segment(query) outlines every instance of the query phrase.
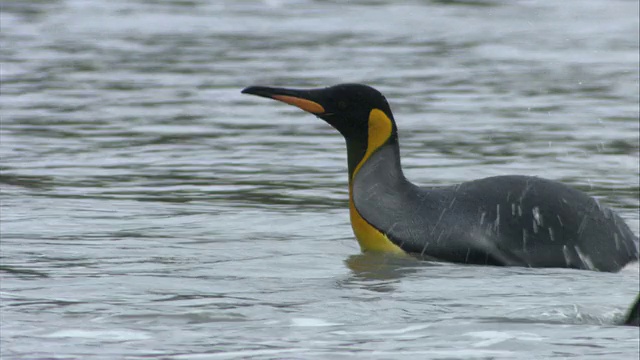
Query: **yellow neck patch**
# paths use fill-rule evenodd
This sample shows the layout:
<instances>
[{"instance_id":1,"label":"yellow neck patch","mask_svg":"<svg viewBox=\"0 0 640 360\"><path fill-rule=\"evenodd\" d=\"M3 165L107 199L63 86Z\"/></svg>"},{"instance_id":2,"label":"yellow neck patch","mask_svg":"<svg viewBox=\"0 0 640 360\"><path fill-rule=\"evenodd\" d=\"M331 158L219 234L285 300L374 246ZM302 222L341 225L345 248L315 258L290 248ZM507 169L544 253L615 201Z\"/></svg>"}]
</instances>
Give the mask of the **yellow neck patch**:
<instances>
[{"instance_id":1,"label":"yellow neck patch","mask_svg":"<svg viewBox=\"0 0 640 360\"><path fill-rule=\"evenodd\" d=\"M396 253L405 253L402 249L390 241L388 237L365 220L360 214L356 208L353 198L353 188L352 184L358 172L365 162L370 158L372 154L388 140L392 133L393 126L390 118L382 111L378 109L372 109L369 115L368 124L368 138L367 149L363 157L356 167L350 180L349 185L349 198L350 218L353 231L363 252L370 251Z\"/></svg>"}]
</instances>

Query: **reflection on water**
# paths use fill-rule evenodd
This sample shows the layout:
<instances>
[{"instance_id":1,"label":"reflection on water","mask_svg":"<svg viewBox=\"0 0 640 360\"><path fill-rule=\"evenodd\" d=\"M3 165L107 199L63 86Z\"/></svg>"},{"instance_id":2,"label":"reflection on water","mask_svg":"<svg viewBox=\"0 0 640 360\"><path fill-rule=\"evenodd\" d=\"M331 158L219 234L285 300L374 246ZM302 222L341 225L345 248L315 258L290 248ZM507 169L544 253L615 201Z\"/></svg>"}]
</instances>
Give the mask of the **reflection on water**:
<instances>
[{"instance_id":1,"label":"reflection on water","mask_svg":"<svg viewBox=\"0 0 640 360\"><path fill-rule=\"evenodd\" d=\"M344 262L352 272L351 276L347 279L340 282L341 286L355 286L372 291L385 292L389 292L395 289L393 285L398 283L404 277L421 272L424 277L429 275L424 271L433 266L442 266L442 263L435 262L418 259L409 255L370 253L363 253L349 256Z\"/></svg>"},{"instance_id":2,"label":"reflection on water","mask_svg":"<svg viewBox=\"0 0 640 360\"><path fill-rule=\"evenodd\" d=\"M411 273L411 267L421 267L426 265L412 256L404 255L373 253L362 253L350 256L344 261L348 268L351 269L355 276L371 279L394 279L399 278L408 273Z\"/></svg>"}]
</instances>

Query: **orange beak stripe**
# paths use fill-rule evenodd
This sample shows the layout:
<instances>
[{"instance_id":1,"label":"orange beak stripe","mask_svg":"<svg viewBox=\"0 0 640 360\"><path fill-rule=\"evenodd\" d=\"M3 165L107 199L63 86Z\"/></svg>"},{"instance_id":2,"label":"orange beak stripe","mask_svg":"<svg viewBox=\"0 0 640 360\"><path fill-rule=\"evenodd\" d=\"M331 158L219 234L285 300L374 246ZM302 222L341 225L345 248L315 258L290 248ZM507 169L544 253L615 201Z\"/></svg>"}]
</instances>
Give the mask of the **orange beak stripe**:
<instances>
[{"instance_id":1,"label":"orange beak stripe","mask_svg":"<svg viewBox=\"0 0 640 360\"><path fill-rule=\"evenodd\" d=\"M308 100L296 97L283 95L273 95L272 98L294 106L298 107L303 110L315 114L320 114L325 112L325 109L319 104L315 102Z\"/></svg>"}]
</instances>

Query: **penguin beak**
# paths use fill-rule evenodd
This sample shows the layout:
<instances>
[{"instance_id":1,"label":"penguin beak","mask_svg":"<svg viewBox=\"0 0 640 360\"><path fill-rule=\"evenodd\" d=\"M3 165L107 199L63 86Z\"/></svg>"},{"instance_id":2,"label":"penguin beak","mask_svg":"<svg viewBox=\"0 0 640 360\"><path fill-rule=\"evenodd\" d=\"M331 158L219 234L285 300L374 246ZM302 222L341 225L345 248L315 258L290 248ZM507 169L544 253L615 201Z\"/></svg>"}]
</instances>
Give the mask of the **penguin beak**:
<instances>
[{"instance_id":1,"label":"penguin beak","mask_svg":"<svg viewBox=\"0 0 640 360\"><path fill-rule=\"evenodd\" d=\"M306 90L294 89L278 88L259 86L251 86L242 90L242 93L255 95L273 99L295 106L303 110L316 115L320 115L325 113L325 110L323 106L317 102L319 97L318 94L321 90Z\"/></svg>"}]
</instances>

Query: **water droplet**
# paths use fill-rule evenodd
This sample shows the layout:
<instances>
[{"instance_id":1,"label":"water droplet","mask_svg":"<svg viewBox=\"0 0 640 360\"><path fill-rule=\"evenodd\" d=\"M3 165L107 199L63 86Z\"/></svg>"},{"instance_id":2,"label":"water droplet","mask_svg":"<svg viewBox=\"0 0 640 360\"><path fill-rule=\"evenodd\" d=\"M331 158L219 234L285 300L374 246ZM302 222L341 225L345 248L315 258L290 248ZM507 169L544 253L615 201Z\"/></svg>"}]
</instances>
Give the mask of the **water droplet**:
<instances>
[{"instance_id":1,"label":"water droplet","mask_svg":"<svg viewBox=\"0 0 640 360\"><path fill-rule=\"evenodd\" d=\"M574 248L578 256L587 269L591 270L595 270L596 269L588 255L582 253L581 249L576 245L575 244Z\"/></svg>"},{"instance_id":2,"label":"water droplet","mask_svg":"<svg viewBox=\"0 0 640 360\"><path fill-rule=\"evenodd\" d=\"M566 265L569 266L570 266L571 262L570 254L568 249L566 245L565 246L564 244L562 249Z\"/></svg>"},{"instance_id":3,"label":"water droplet","mask_svg":"<svg viewBox=\"0 0 640 360\"><path fill-rule=\"evenodd\" d=\"M532 211L533 217L536 223L541 226L543 225L543 219L540 213L539 207L535 206L537 207L533 207Z\"/></svg>"}]
</instances>

